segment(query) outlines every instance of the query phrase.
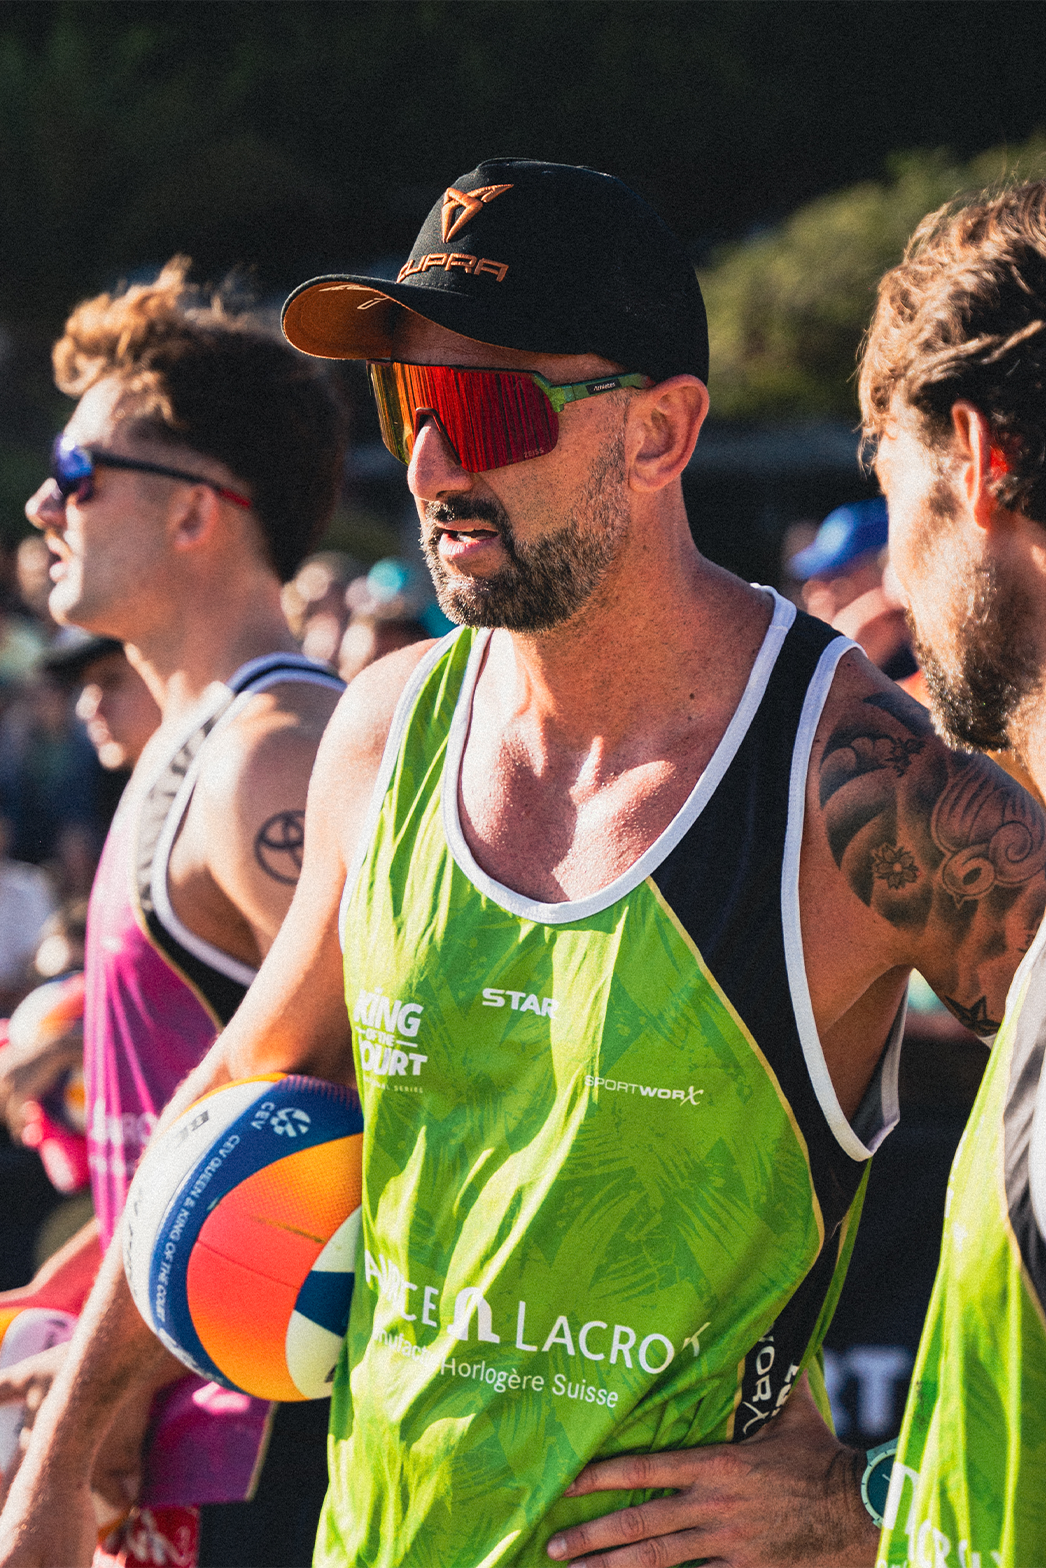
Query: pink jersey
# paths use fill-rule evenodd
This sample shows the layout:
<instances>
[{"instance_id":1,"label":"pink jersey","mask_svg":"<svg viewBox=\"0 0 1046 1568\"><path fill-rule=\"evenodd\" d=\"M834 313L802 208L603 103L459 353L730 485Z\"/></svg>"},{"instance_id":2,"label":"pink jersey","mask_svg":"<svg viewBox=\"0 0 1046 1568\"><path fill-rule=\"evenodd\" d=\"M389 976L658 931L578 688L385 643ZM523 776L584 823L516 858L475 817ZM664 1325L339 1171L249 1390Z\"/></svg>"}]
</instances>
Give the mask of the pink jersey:
<instances>
[{"instance_id":1,"label":"pink jersey","mask_svg":"<svg viewBox=\"0 0 1046 1568\"><path fill-rule=\"evenodd\" d=\"M87 943L85 1005L85 1055L89 1150L93 1196L104 1245L108 1245L124 1206L131 1178L161 1112L182 1080L198 1064L215 1039L220 1024L193 989L156 949L139 920L128 871L137 824L129 810L117 812L103 851L91 894Z\"/></svg>"},{"instance_id":2,"label":"pink jersey","mask_svg":"<svg viewBox=\"0 0 1046 1568\"><path fill-rule=\"evenodd\" d=\"M246 664L226 685L212 687L171 755L143 791L132 784L114 819L93 885L88 916L84 1034L89 1156L93 1197L105 1245L112 1239L135 1169L161 1111L190 1070L198 1064L242 998L255 971L197 937L181 923L171 907L167 887L167 859L193 791L205 743L213 730L261 690L281 682L301 680L340 688L341 683L325 669L297 655L280 654ZM252 1494L273 1409L271 1405L189 1375L158 1395L146 1454L141 1503L152 1506L178 1506L244 1500Z\"/></svg>"}]
</instances>

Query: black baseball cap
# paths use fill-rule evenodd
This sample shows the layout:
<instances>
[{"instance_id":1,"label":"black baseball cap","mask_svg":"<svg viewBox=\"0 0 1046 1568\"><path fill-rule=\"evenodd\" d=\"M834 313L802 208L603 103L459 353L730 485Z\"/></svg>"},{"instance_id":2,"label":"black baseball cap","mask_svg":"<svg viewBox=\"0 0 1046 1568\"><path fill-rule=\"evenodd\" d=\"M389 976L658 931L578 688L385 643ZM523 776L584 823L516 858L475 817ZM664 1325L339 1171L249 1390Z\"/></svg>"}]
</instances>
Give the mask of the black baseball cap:
<instances>
[{"instance_id":1,"label":"black baseball cap","mask_svg":"<svg viewBox=\"0 0 1046 1568\"><path fill-rule=\"evenodd\" d=\"M40 661L40 668L72 686L79 681L88 667L97 660L114 653L124 654L124 644L117 639L80 632L78 636L64 636L46 652ZM68 627L67 632L80 631Z\"/></svg>"},{"instance_id":2,"label":"black baseball cap","mask_svg":"<svg viewBox=\"0 0 1046 1568\"><path fill-rule=\"evenodd\" d=\"M565 354L592 353L659 381L683 372L708 379L708 338L704 305L694 269L679 239L647 203L619 179L589 168L512 158L489 159L448 187L432 209L396 282L341 273L309 280L292 293L283 308L283 329L290 343L307 354L332 359L389 359L396 304L473 340L531 352Z\"/></svg>"}]
</instances>

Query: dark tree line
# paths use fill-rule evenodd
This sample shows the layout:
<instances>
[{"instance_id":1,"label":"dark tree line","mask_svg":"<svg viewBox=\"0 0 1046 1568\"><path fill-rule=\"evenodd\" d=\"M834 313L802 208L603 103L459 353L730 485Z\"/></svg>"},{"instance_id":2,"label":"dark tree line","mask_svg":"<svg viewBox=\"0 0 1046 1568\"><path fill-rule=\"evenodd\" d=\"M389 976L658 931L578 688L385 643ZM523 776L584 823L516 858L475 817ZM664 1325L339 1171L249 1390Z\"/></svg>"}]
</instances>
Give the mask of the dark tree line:
<instances>
[{"instance_id":1,"label":"dark tree line","mask_svg":"<svg viewBox=\"0 0 1046 1568\"><path fill-rule=\"evenodd\" d=\"M962 159L991 144L1027 136L1041 117L1046 6L957 0L817 0L342 0L6 0L0 10L0 533L20 527L15 500L38 467L43 442L63 413L49 386L46 346L70 305L88 292L155 267L177 250L191 254L202 278L239 268L273 299L309 274L403 256L425 211L451 176L492 154L512 153L591 163L619 174L650 198L681 233L700 263L759 224L773 224L816 195L880 173L885 155L896 148L949 144Z\"/></svg>"}]
</instances>

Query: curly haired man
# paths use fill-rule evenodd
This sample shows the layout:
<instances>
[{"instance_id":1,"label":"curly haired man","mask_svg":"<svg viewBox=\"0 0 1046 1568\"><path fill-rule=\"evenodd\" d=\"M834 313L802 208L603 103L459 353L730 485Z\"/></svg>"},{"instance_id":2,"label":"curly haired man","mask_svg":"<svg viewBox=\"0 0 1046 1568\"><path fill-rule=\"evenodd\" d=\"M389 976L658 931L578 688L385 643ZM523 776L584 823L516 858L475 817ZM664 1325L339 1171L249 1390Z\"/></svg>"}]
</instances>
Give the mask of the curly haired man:
<instances>
[{"instance_id":1,"label":"curly haired man","mask_svg":"<svg viewBox=\"0 0 1046 1568\"><path fill-rule=\"evenodd\" d=\"M57 384L78 402L53 452L52 472L26 506L53 553L51 611L60 620L121 641L162 711L161 727L145 746L111 829L92 894L88 932L85 1046L92 1187L102 1248L113 1237L143 1145L175 1089L233 1015L286 915L297 878L306 789L318 741L341 690L340 680L299 655L280 608L280 590L322 530L338 495L342 452L342 411L327 381L259 320L197 295L177 260L152 283L84 302L73 312L53 353ZM93 1466L93 1492L109 1537L97 1560L260 1565L308 1562L325 1480L326 1407L274 1407L187 1376L174 1360L158 1359L130 1399L106 1402L94 1442L109 1428ZM99 1237L90 1227L20 1296L22 1305L47 1305L84 1295L98 1262ZM54 1367L17 1367L2 1392L40 1394ZM80 1351L76 1346L60 1377L75 1378ZM81 1321L82 1344L92 1336L90 1306ZM66 1544L52 1560L74 1561Z\"/></svg>"},{"instance_id":2,"label":"curly haired man","mask_svg":"<svg viewBox=\"0 0 1046 1568\"><path fill-rule=\"evenodd\" d=\"M1009 751L1043 790L1046 780L1046 182L1036 182L930 215L918 229L901 264L884 277L863 360L860 387L865 433L876 449L875 466L889 504L891 561L903 586L939 733L958 748ZM977 1102L954 1165L939 1272L918 1357L887 1503L880 1563L1028 1568L1046 1561L1046 1511L1042 1483L1046 1444L1046 958L1046 926L1039 929L1015 977ZM949 886L958 908L990 877L1006 886L1010 868L1032 848L1026 822L1010 817L989 837L986 818L978 847L953 850ZM941 839L950 847L960 816L987 803L970 801L949 814L940 801Z\"/></svg>"}]
</instances>

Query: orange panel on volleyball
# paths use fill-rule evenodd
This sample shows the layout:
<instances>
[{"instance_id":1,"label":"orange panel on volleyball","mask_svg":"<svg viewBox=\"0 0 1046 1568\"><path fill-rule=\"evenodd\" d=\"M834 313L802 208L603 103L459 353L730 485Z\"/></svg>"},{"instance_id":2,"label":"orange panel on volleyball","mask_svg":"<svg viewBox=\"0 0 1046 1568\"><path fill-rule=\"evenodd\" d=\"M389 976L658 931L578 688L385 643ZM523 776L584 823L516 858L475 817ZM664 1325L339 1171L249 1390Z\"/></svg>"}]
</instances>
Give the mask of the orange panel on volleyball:
<instances>
[{"instance_id":1,"label":"orange panel on volleyball","mask_svg":"<svg viewBox=\"0 0 1046 1568\"><path fill-rule=\"evenodd\" d=\"M190 1258L187 1273L187 1294L191 1320L209 1357L234 1384L249 1388L258 1397L281 1401L299 1401L302 1397L286 1369L286 1333L301 1283L283 1283L221 1255L198 1241Z\"/></svg>"},{"instance_id":2,"label":"orange panel on volleyball","mask_svg":"<svg viewBox=\"0 0 1046 1568\"><path fill-rule=\"evenodd\" d=\"M222 1197L201 1228L198 1242L272 1279L302 1282L317 1255L345 1218L360 1203L360 1138L359 1134L293 1153L252 1174Z\"/></svg>"}]
</instances>

